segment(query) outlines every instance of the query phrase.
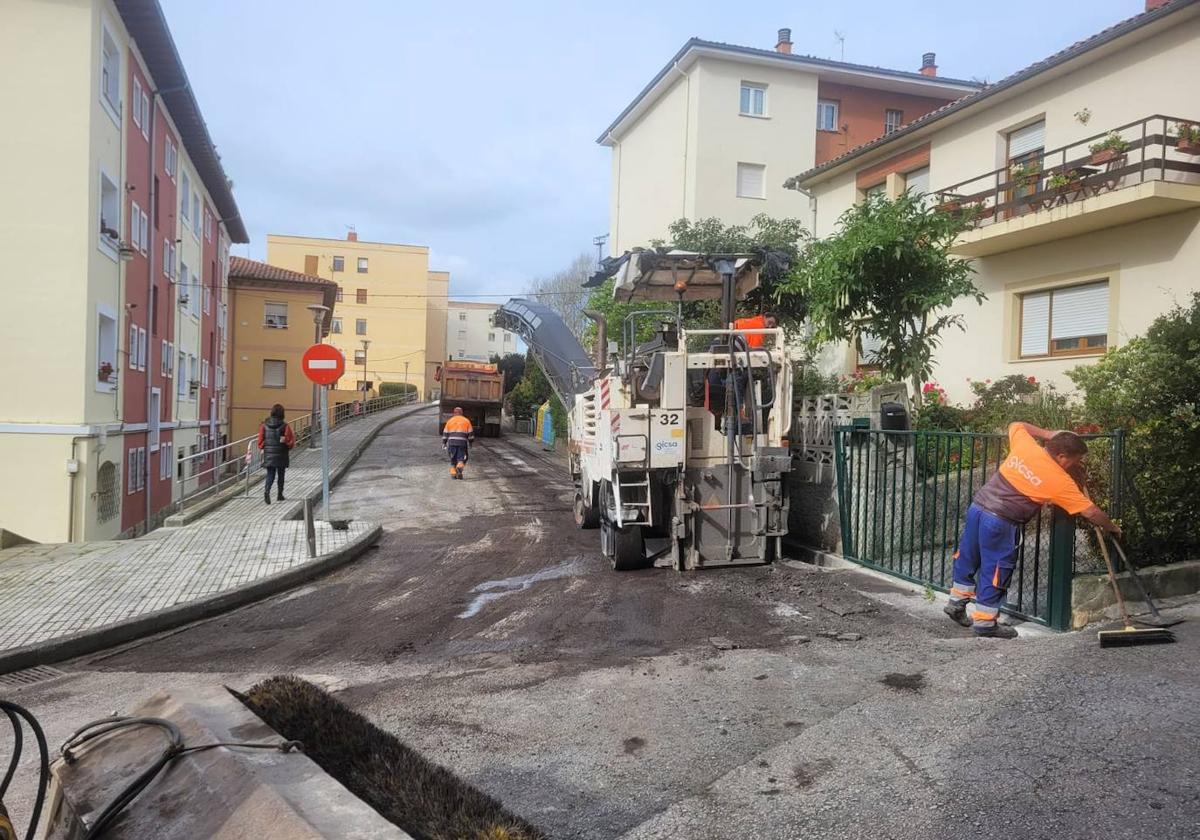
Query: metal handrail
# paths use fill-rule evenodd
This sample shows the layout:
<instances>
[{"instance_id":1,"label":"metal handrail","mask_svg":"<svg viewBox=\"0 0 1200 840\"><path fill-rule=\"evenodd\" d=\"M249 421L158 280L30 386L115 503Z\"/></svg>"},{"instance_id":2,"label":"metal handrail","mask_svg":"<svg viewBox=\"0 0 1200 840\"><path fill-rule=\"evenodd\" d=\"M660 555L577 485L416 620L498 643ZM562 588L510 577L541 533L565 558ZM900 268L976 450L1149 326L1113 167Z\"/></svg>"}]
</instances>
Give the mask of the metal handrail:
<instances>
[{"instance_id":1,"label":"metal handrail","mask_svg":"<svg viewBox=\"0 0 1200 840\"><path fill-rule=\"evenodd\" d=\"M183 478L179 479L182 492L178 509L182 511L190 504L244 481L248 484L250 475L262 465L262 453L256 446L257 436L256 432L251 435L178 458L173 470L185 465ZM336 404L331 410L331 429L349 421L418 401L415 391L367 400ZM292 428L297 444L308 444L310 434L319 434L319 425L313 426L313 416L311 412L288 421ZM213 466L193 472L196 463L202 464L210 459L217 461ZM196 488L189 492L188 485L194 482Z\"/></svg>"},{"instance_id":2,"label":"metal handrail","mask_svg":"<svg viewBox=\"0 0 1200 840\"><path fill-rule=\"evenodd\" d=\"M1048 177L1056 174L1079 175L1070 182L1077 194L1087 196L1087 190L1114 189L1152 180L1167 180L1168 171L1200 174L1200 165L1170 157L1178 137L1170 132L1181 124L1198 124L1200 120L1158 114L1134 121L1041 153L1025 162L1037 165L1029 176L1013 178L1013 163L931 192L943 204L958 204L973 208L978 214L974 221L976 227L1012 217L1036 205L1045 205L1047 200L1063 194L1063 188L1046 187ZM1117 156L1115 169L1110 163L1104 171L1088 173L1080 171L1091 161L1090 145L1114 133L1128 143L1128 148ZM1021 196L1014 195L1019 189L1034 187L1034 191ZM1122 135L1138 128L1133 136ZM1134 178L1133 183L1125 183L1130 176ZM1150 150L1160 153L1151 158Z\"/></svg>"}]
</instances>

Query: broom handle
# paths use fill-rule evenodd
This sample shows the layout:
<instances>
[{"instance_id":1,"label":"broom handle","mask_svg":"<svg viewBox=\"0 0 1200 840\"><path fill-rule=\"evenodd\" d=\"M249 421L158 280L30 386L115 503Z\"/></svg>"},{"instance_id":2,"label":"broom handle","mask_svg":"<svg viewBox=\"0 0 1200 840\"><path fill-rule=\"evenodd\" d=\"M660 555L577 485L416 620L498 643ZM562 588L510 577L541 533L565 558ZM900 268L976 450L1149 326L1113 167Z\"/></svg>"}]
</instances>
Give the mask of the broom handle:
<instances>
[{"instance_id":1,"label":"broom handle","mask_svg":"<svg viewBox=\"0 0 1200 840\"><path fill-rule=\"evenodd\" d=\"M1115 537L1112 537L1112 542L1126 568L1129 570L1131 577L1145 600L1153 616L1157 619L1161 619L1161 616L1149 593L1140 578L1134 566L1128 559L1119 540Z\"/></svg>"},{"instance_id":2,"label":"broom handle","mask_svg":"<svg viewBox=\"0 0 1200 840\"><path fill-rule=\"evenodd\" d=\"M1127 611L1122 593L1116 580L1114 568L1106 543L1105 535L1098 526L1093 526L1105 561L1109 576L1124 624L1128 627L1132 622Z\"/></svg>"}]
</instances>

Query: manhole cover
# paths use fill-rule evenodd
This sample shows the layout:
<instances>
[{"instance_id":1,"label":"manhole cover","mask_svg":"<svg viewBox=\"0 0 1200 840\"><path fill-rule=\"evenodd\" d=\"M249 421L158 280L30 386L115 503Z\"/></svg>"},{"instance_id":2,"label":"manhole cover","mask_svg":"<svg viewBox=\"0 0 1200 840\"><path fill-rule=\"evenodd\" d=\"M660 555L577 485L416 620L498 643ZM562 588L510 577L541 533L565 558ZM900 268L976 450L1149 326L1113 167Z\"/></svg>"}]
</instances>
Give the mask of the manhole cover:
<instances>
[{"instance_id":1,"label":"manhole cover","mask_svg":"<svg viewBox=\"0 0 1200 840\"><path fill-rule=\"evenodd\" d=\"M0 676L0 686L9 687L23 687L43 682L60 677L65 676L66 672L50 666L35 666L30 668L5 674Z\"/></svg>"}]
</instances>

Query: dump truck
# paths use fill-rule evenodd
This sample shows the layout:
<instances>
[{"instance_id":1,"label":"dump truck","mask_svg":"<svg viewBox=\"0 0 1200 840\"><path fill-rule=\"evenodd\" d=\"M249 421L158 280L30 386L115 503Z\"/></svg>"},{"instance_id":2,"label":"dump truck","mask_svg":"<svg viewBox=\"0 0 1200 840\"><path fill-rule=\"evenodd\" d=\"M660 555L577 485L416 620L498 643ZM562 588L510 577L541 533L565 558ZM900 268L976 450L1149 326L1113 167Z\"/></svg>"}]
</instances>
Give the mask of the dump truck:
<instances>
[{"instance_id":1,"label":"dump truck","mask_svg":"<svg viewBox=\"0 0 1200 840\"><path fill-rule=\"evenodd\" d=\"M502 404L504 393L504 375L495 363L485 363L453 359L443 362L438 371L441 387L437 432L439 436L456 407L461 408L479 436L490 437L500 437Z\"/></svg>"},{"instance_id":2,"label":"dump truck","mask_svg":"<svg viewBox=\"0 0 1200 840\"><path fill-rule=\"evenodd\" d=\"M791 365L781 329L740 329L735 326L735 304L759 285L760 257L748 254L701 254L640 248L610 261L594 280L614 279L614 298L619 302L643 301L646 308L631 312L623 320L621 340L608 342L608 325L601 313L585 311L596 323L596 352L590 358L556 314L537 301L512 299L493 314L494 325L519 333L568 410L568 456L575 487L574 512L578 527L600 529L600 550L619 572L658 564L681 570L768 563L778 557L788 518L786 476L792 466L787 440L791 422ZM683 325L683 303L693 300L720 301L721 328L701 329Z\"/></svg>"}]
</instances>

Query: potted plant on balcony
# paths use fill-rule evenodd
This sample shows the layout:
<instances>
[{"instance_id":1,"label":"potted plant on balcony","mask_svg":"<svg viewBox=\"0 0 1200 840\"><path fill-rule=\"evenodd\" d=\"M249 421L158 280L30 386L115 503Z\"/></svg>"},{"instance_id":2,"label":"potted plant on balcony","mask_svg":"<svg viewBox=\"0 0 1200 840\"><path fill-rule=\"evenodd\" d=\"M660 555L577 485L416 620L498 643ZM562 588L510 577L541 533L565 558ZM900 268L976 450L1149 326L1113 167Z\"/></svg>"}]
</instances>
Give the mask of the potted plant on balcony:
<instances>
[{"instance_id":1,"label":"potted plant on balcony","mask_svg":"<svg viewBox=\"0 0 1200 840\"><path fill-rule=\"evenodd\" d=\"M1066 193L1075 192L1082 188L1083 178L1083 173L1076 169L1071 169L1067 170L1055 172L1049 179L1047 183L1047 188L1061 194Z\"/></svg>"},{"instance_id":2,"label":"potted plant on balcony","mask_svg":"<svg viewBox=\"0 0 1200 840\"><path fill-rule=\"evenodd\" d=\"M1042 171L1040 162L1036 161L1030 161L1012 165L1010 169L1010 177L1013 183L1019 186L1028 186L1035 185L1041 177Z\"/></svg>"},{"instance_id":3,"label":"potted plant on balcony","mask_svg":"<svg viewBox=\"0 0 1200 840\"><path fill-rule=\"evenodd\" d=\"M1098 165L1107 163L1126 153L1131 145L1115 132L1110 132L1099 141L1090 145L1088 149L1091 153L1090 164Z\"/></svg>"},{"instance_id":4,"label":"potted plant on balcony","mask_svg":"<svg viewBox=\"0 0 1200 840\"><path fill-rule=\"evenodd\" d=\"M98 381L107 383L111 381L112 376L114 372L114 367L110 362L104 361L100 363L98 370Z\"/></svg>"},{"instance_id":5,"label":"potted plant on balcony","mask_svg":"<svg viewBox=\"0 0 1200 840\"><path fill-rule=\"evenodd\" d=\"M1180 122L1177 126L1177 140L1176 149L1181 152L1192 155L1196 155L1200 154L1200 128L1188 122Z\"/></svg>"},{"instance_id":6,"label":"potted plant on balcony","mask_svg":"<svg viewBox=\"0 0 1200 840\"><path fill-rule=\"evenodd\" d=\"M961 202L959 198L955 196L944 196L942 201L935 208L938 212L949 213L958 212L961 208Z\"/></svg>"}]
</instances>

